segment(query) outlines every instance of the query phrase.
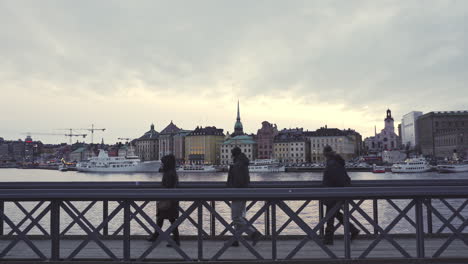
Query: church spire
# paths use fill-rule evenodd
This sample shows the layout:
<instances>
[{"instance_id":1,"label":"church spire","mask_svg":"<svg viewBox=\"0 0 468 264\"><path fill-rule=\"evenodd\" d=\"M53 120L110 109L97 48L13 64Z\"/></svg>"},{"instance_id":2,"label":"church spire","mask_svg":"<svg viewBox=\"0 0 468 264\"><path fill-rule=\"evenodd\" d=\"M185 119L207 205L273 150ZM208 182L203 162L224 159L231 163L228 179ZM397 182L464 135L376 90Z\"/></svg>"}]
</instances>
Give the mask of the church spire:
<instances>
[{"instance_id":1,"label":"church spire","mask_svg":"<svg viewBox=\"0 0 468 264\"><path fill-rule=\"evenodd\" d=\"M236 123L235 123L233 136L242 135L244 134L243 130L243 126L241 122L240 115L240 106L239 101L238 99L237 110L237 116Z\"/></svg>"},{"instance_id":2,"label":"church spire","mask_svg":"<svg viewBox=\"0 0 468 264\"><path fill-rule=\"evenodd\" d=\"M241 122L240 121L240 110L239 101L238 99L237 112L237 121Z\"/></svg>"}]
</instances>

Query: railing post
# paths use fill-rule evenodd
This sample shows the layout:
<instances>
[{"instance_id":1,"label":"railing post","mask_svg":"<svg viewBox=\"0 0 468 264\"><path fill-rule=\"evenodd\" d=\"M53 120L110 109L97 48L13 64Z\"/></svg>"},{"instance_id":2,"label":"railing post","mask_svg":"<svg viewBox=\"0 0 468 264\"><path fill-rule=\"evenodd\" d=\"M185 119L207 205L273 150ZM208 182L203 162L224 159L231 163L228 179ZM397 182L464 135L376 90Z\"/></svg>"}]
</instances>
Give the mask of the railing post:
<instances>
[{"instance_id":1,"label":"railing post","mask_svg":"<svg viewBox=\"0 0 468 264\"><path fill-rule=\"evenodd\" d=\"M197 237L198 235L198 261L202 261L203 259L203 204L201 201L197 201L198 203L198 229L197 227L198 232Z\"/></svg>"},{"instance_id":2,"label":"railing post","mask_svg":"<svg viewBox=\"0 0 468 264\"><path fill-rule=\"evenodd\" d=\"M416 206L415 210L416 222L416 234L417 242L416 240L417 248L417 257L420 258L424 258L425 254L424 237L424 220L423 215L422 200L420 199L416 199Z\"/></svg>"},{"instance_id":3,"label":"railing post","mask_svg":"<svg viewBox=\"0 0 468 264\"><path fill-rule=\"evenodd\" d=\"M212 238L215 238L216 234L216 219L213 213L210 212L210 234ZM214 209L212 210L216 210L215 205L216 204L215 201L210 201L211 207Z\"/></svg>"},{"instance_id":4,"label":"railing post","mask_svg":"<svg viewBox=\"0 0 468 264\"><path fill-rule=\"evenodd\" d=\"M276 217L276 201L272 201L271 204L271 221L272 239L272 260L277 260L277 236Z\"/></svg>"},{"instance_id":5,"label":"railing post","mask_svg":"<svg viewBox=\"0 0 468 264\"><path fill-rule=\"evenodd\" d=\"M108 201L103 201L103 217L102 215L103 222L108 216ZM105 236L105 237L109 235L108 228L108 224L106 221L103 226L103 236Z\"/></svg>"},{"instance_id":6,"label":"railing post","mask_svg":"<svg viewBox=\"0 0 468 264\"><path fill-rule=\"evenodd\" d=\"M2 216L2 219L0 221L0 235L4 235L4 220ZM0 201L0 209L1 215L4 215L4 201L2 201L4 200Z\"/></svg>"},{"instance_id":7,"label":"railing post","mask_svg":"<svg viewBox=\"0 0 468 264\"><path fill-rule=\"evenodd\" d=\"M433 229L432 212L432 207L431 209L432 204L432 200L431 198L427 198L429 206L426 206L427 220L427 231L430 235L431 234L433 233Z\"/></svg>"},{"instance_id":8,"label":"railing post","mask_svg":"<svg viewBox=\"0 0 468 264\"><path fill-rule=\"evenodd\" d=\"M59 200L51 200L50 222L51 247L51 260L54 261L58 261L60 258L60 207L61 201Z\"/></svg>"},{"instance_id":9,"label":"railing post","mask_svg":"<svg viewBox=\"0 0 468 264\"><path fill-rule=\"evenodd\" d=\"M343 221L344 229L344 241L345 259L350 259L351 257L350 237L350 225L349 218L350 220L349 205L349 201L347 200L345 200L343 205L344 217Z\"/></svg>"},{"instance_id":10,"label":"railing post","mask_svg":"<svg viewBox=\"0 0 468 264\"><path fill-rule=\"evenodd\" d=\"M264 217L264 222L265 236L269 236L270 234L270 208L268 207L265 212ZM267 201L264 202L267 203Z\"/></svg>"},{"instance_id":11,"label":"railing post","mask_svg":"<svg viewBox=\"0 0 468 264\"><path fill-rule=\"evenodd\" d=\"M373 199L373 219L376 225L378 225L378 201L377 199ZM378 234L378 230L374 225L374 235L377 235Z\"/></svg>"},{"instance_id":12,"label":"railing post","mask_svg":"<svg viewBox=\"0 0 468 264\"><path fill-rule=\"evenodd\" d=\"M130 204L128 200L123 200L124 206L124 221L123 226L124 224L123 231L123 255L124 261L129 261L130 259L130 208Z\"/></svg>"},{"instance_id":13,"label":"railing post","mask_svg":"<svg viewBox=\"0 0 468 264\"><path fill-rule=\"evenodd\" d=\"M319 202L318 207L319 205L319 221L321 221L324 217L324 212L323 214L324 208L322 200L317 201ZM324 235L324 229L323 224L320 228L320 229L319 233L322 238Z\"/></svg>"}]
</instances>

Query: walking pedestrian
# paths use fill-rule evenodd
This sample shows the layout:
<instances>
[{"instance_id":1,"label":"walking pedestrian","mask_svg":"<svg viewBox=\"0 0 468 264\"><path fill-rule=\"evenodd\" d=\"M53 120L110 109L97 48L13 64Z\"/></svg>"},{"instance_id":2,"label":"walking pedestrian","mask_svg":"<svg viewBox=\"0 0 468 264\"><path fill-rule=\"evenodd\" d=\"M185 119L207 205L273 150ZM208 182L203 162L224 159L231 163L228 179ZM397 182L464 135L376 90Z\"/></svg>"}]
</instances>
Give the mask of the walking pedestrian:
<instances>
[{"instance_id":1,"label":"walking pedestrian","mask_svg":"<svg viewBox=\"0 0 468 264\"><path fill-rule=\"evenodd\" d=\"M250 176L248 167L249 163L249 160L239 147L234 147L231 151L233 158L233 165L231 165L229 169L227 182L227 186L231 188L247 188L250 182ZM235 230L238 231L247 225L247 221L245 220L246 212L246 200L234 200L231 204L231 215ZM261 237L261 234L250 226L246 228L246 232L252 240L252 245L256 246L255 245ZM236 247L240 245L237 240L231 245Z\"/></svg>"},{"instance_id":2,"label":"walking pedestrian","mask_svg":"<svg viewBox=\"0 0 468 264\"><path fill-rule=\"evenodd\" d=\"M343 187L351 185L351 180L346 171L345 166L345 161L340 155L335 153L331 147L327 145L324 147L323 154L326 159L326 166L323 175L323 185L327 187ZM327 224L325 230L325 236L323 240L324 244L329 245L333 245L334 227L334 219L337 218L340 223L343 224L343 214L338 210L335 214L328 219ZM323 202L326 206L326 213L328 214L332 209L340 200L324 200ZM353 240L359 235L360 231L354 225L350 223L351 240Z\"/></svg>"},{"instance_id":3,"label":"walking pedestrian","mask_svg":"<svg viewBox=\"0 0 468 264\"><path fill-rule=\"evenodd\" d=\"M163 200L157 202L157 225L162 229L164 221L166 218L172 224L175 222L179 215L179 202L172 200ZM176 165L175 156L171 154L161 157L163 168L162 186L166 188L176 188L178 184L178 176L176 172ZM173 238L177 245L180 245L180 243L178 227L175 227L172 233L173 234ZM153 235L148 238L148 241L156 241L159 235L156 231ZM168 248L172 245L167 244Z\"/></svg>"}]
</instances>

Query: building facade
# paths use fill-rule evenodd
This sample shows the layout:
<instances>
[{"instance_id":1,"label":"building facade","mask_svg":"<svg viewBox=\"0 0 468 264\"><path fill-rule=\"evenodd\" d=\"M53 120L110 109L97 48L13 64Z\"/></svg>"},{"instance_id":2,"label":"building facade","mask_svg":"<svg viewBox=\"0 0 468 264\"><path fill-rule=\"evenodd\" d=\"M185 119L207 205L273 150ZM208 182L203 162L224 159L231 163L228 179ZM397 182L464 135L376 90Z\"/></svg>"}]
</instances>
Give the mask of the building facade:
<instances>
[{"instance_id":1,"label":"building facade","mask_svg":"<svg viewBox=\"0 0 468 264\"><path fill-rule=\"evenodd\" d=\"M232 138L229 138L222 143L220 151L221 151L221 165L227 165L232 163L233 159L231 151L234 147L239 147L249 160L255 160L257 157L257 144L255 141L253 136L245 135L239 135L241 136L236 136Z\"/></svg>"},{"instance_id":2,"label":"building facade","mask_svg":"<svg viewBox=\"0 0 468 264\"><path fill-rule=\"evenodd\" d=\"M169 154L174 154L174 136L182 129L178 128L171 120L170 124L159 133L159 157L162 157Z\"/></svg>"},{"instance_id":3,"label":"building facade","mask_svg":"<svg viewBox=\"0 0 468 264\"><path fill-rule=\"evenodd\" d=\"M274 139L274 155L275 159L282 163L290 164L293 163L301 163L310 162L310 143L307 137L306 137L302 128L298 128L294 129L282 129Z\"/></svg>"},{"instance_id":4,"label":"building facade","mask_svg":"<svg viewBox=\"0 0 468 264\"><path fill-rule=\"evenodd\" d=\"M343 159L348 160L355 158L361 155L362 147L362 137L359 133L352 129L342 130L335 128L329 128L326 126L311 132L306 132L306 135L310 142L311 158L311 162L324 162L325 158L323 155L323 150L326 145L330 146L335 152L343 157Z\"/></svg>"},{"instance_id":5,"label":"building facade","mask_svg":"<svg viewBox=\"0 0 468 264\"><path fill-rule=\"evenodd\" d=\"M185 130L181 129L173 138L174 142L174 153L173 153L176 159L177 164L184 164L185 162L185 137L191 132L193 131L189 130Z\"/></svg>"},{"instance_id":6,"label":"building facade","mask_svg":"<svg viewBox=\"0 0 468 264\"><path fill-rule=\"evenodd\" d=\"M401 132L400 136L401 136L402 145L409 149L414 149L416 145L417 140L416 135L416 122L417 118L421 116L423 113L419 111L413 111L404 115L401 121Z\"/></svg>"},{"instance_id":7,"label":"building facade","mask_svg":"<svg viewBox=\"0 0 468 264\"><path fill-rule=\"evenodd\" d=\"M154 160L158 160L160 159L159 154L159 134L154 128L154 124L152 124L149 131L147 132L142 136L136 140L135 139L136 154L138 157L144 161Z\"/></svg>"},{"instance_id":8,"label":"building facade","mask_svg":"<svg viewBox=\"0 0 468 264\"><path fill-rule=\"evenodd\" d=\"M266 121L262 121L262 126L257 132L256 140L257 142L257 151L258 159L274 159L274 139L278 134L278 130L276 124L272 124Z\"/></svg>"},{"instance_id":9,"label":"building facade","mask_svg":"<svg viewBox=\"0 0 468 264\"><path fill-rule=\"evenodd\" d=\"M203 127L198 127L194 130L185 136L185 162L189 164L220 164L220 146L224 140L225 136L222 129L217 129L215 126L202 128Z\"/></svg>"},{"instance_id":10,"label":"building facade","mask_svg":"<svg viewBox=\"0 0 468 264\"><path fill-rule=\"evenodd\" d=\"M429 112L419 117L416 122L417 142L422 154L439 158L451 158L455 152L458 156L466 158L468 149L468 111L446 111L444 112Z\"/></svg>"},{"instance_id":11,"label":"building facade","mask_svg":"<svg viewBox=\"0 0 468 264\"><path fill-rule=\"evenodd\" d=\"M365 144L366 150L370 153L374 153L381 152L385 150L395 150L400 148L399 143L399 136L395 133L394 120L391 114L391 110L389 108L386 113L386 117L384 120L384 125L385 123L384 130L383 128L379 134L375 133L374 137L369 137L365 139Z\"/></svg>"}]
</instances>

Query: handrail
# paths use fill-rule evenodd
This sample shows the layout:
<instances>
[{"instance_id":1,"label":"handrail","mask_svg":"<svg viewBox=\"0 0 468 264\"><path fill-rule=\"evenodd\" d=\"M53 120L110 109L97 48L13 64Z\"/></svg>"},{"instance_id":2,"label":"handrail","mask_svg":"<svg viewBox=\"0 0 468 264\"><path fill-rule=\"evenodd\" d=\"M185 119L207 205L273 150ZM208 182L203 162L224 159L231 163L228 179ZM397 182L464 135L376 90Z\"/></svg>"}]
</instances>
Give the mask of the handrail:
<instances>
[{"instance_id":1,"label":"handrail","mask_svg":"<svg viewBox=\"0 0 468 264\"><path fill-rule=\"evenodd\" d=\"M413 187L353 187L331 188L255 188L228 188L176 189L144 189L137 192L133 189L35 189L7 190L5 189L0 191L0 200L48 200L52 199L71 200L91 200L95 199L104 200L159 200L163 199L186 200L233 200L237 199L244 200L283 200L306 199L312 200L329 199L371 199L375 198L380 199L390 198L394 199L401 198L435 198L439 197L450 198L464 198L468 197L468 188L465 186L415 186Z\"/></svg>"},{"instance_id":2,"label":"handrail","mask_svg":"<svg viewBox=\"0 0 468 264\"><path fill-rule=\"evenodd\" d=\"M101 182L16 182L0 182L0 191L3 189L128 189L163 188L159 180L157 181L133 181L111 182L107 181ZM427 180L353 180L351 186L354 187L393 187L416 186L468 186L468 180L460 179L429 179ZM254 181L250 183L249 188L312 188L323 187L321 181ZM222 181L184 181L179 184L178 188L182 189L189 188L226 188L226 182Z\"/></svg>"}]
</instances>

